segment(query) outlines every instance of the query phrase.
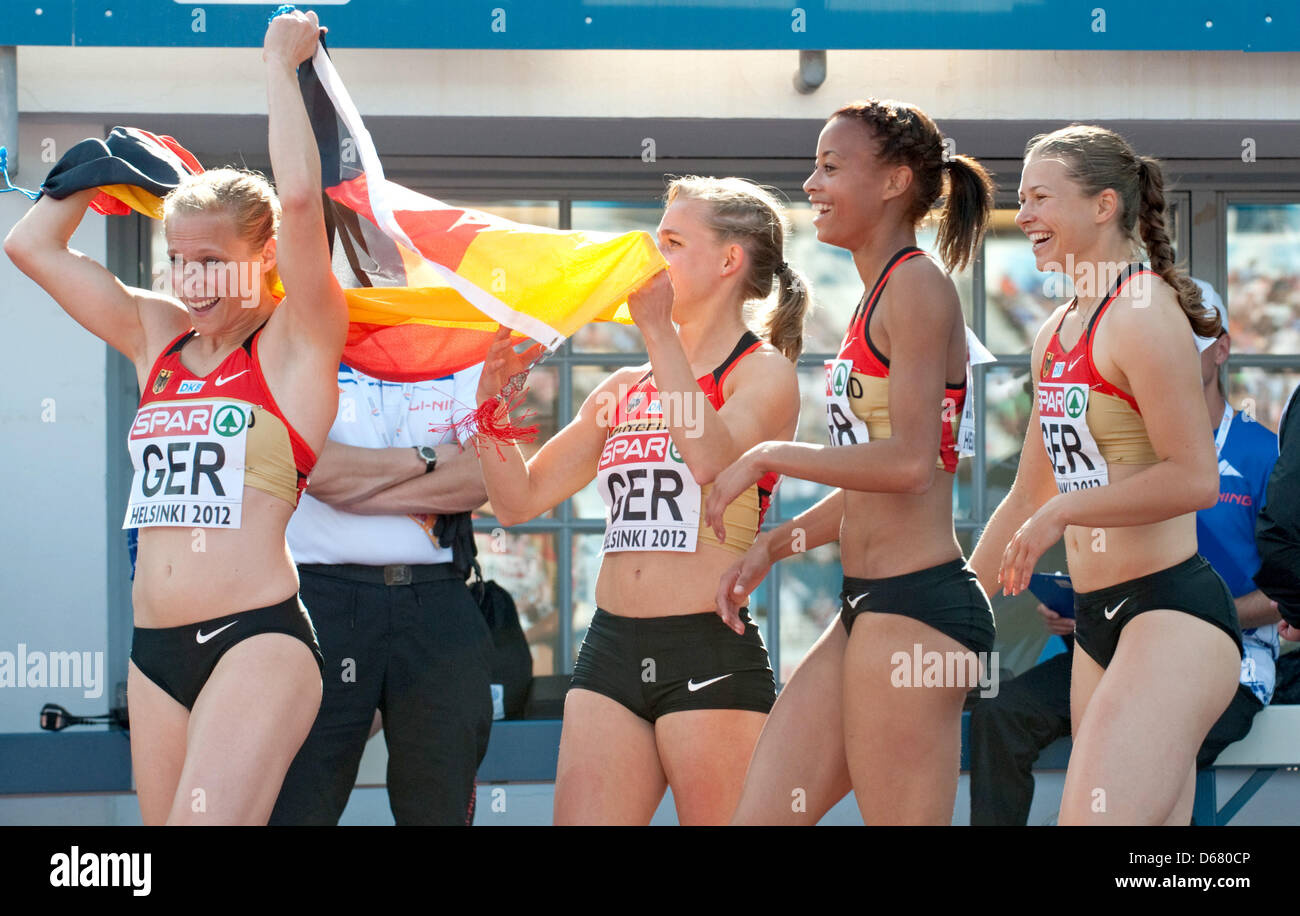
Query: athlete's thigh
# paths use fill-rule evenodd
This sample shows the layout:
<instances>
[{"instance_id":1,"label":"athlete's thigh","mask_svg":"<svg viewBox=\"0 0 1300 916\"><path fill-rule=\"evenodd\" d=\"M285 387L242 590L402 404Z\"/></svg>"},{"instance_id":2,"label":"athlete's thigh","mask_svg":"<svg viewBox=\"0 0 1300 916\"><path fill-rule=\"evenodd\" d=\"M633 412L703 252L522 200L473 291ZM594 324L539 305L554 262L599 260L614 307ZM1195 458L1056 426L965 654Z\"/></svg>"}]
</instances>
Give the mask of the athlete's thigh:
<instances>
[{"instance_id":1,"label":"athlete's thigh","mask_svg":"<svg viewBox=\"0 0 1300 916\"><path fill-rule=\"evenodd\" d=\"M837 615L801 662L778 697L758 739L732 824L814 824L851 789L842 733L842 666L847 637Z\"/></svg>"},{"instance_id":2,"label":"athlete's thigh","mask_svg":"<svg viewBox=\"0 0 1300 916\"><path fill-rule=\"evenodd\" d=\"M1161 824L1172 815L1186 785L1188 771L1206 734L1230 702L1239 677L1240 658L1230 637L1215 625L1182 612L1159 610L1139 614L1124 627L1114 656L1084 711L1073 748L1062 801L1061 823Z\"/></svg>"},{"instance_id":3,"label":"athlete's thigh","mask_svg":"<svg viewBox=\"0 0 1300 916\"><path fill-rule=\"evenodd\" d=\"M554 823L563 825L604 824L639 825L648 824L663 797L667 781L659 760L653 726L615 700L590 690L571 688L566 695L555 790Z\"/></svg>"},{"instance_id":4,"label":"athlete's thigh","mask_svg":"<svg viewBox=\"0 0 1300 916\"><path fill-rule=\"evenodd\" d=\"M225 652L201 691L190 716L186 762L168 822L212 824L266 824L288 767L311 728L321 701L321 675L313 653L301 640L283 633L261 633L239 642Z\"/></svg>"},{"instance_id":5,"label":"athlete's thigh","mask_svg":"<svg viewBox=\"0 0 1300 916\"><path fill-rule=\"evenodd\" d=\"M1071 729L1072 738L1077 738L1082 721L1092 696L1106 671L1076 643L1072 660L1070 689Z\"/></svg>"},{"instance_id":6,"label":"athlete's thigh","mask_svg":"<svg viewBox=\"0 0 1300 916\"><path fill-rule=\"evenodd\" d=\"M738 803L754 747L768 715L757 711L725 709L679 711L660 716L654 726L660 760L672 791L679 822L684 825L720 825L728 823Z\"/></svg>"},{"instance_id":7,"label":"athlete's thigh","mask_svg":"<svg viewBox=\"0 0 1300 916\"><path fill-rule=\"evenodd\" d=\"M134 780L144 825L161 825L166 821L185 762L186 752L186 736L189 711L141 672L133 662L129 662L127 695L130 726L130 747Z\"/></svg>"},{"instance_id":8,"label":"athlete's thigh","mask_svg":"<svg viewBox=\"0 0 1300 916\"><path fill-rule=\"evenodd\" d=\"M1192 813L1195 805L1195 798L1197 775L1196 767L1194 763L1189 769L1177 800L1170 814L1163 822L1163 826L1187 826L1191 824Z\"/></svg>"},{"instance_id":9,"label":"athlete's thigh","mask_svg":"<svg viewBox=\"0 0 1300 916\"><path fill-rule=\"evenodd\" d=\"M926 624L905 615L869 612L857 616L845 655L843 687L845 752L859 808L867 824L951 824L960 765L961 711L967 693L979 683L978 657L960 643Z\"/></svg>"}]
</instances>

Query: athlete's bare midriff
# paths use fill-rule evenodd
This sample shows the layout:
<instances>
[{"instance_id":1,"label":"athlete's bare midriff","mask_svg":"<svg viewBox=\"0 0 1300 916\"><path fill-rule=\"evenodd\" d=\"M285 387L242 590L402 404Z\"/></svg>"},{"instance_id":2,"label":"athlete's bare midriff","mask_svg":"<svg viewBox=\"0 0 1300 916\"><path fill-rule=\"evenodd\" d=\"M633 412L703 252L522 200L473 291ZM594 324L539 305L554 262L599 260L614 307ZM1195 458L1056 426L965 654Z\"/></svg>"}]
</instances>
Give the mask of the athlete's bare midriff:
<instances>
[{"instance_id":1,"label":"athlete's bare midriff","mask_svg":"<svg viewBox=\"0 0 1300 916\"><path fill-rule=\"evenodd\" d=\"M1180 516L1151 524L1125 527L1093 528L1070 525L1064 534L1069 572L1075 592L1087 592L1145 576L1181 563L1197 552L1196 513L1187 513ZM1123 465L1111 464L1109 468L1110 481L1117 483L1144 471L1149 465Z\"/></svg>"},{"instance_id":2,"label":"athlete's bare midriff","mask_svg":"<svg viewBox=\"0 0 1300 916\"><path fill-rule=\"evenodd\" d=\"M961 557L961 549L954 532L952 513L953 473L936 469L931 487L923 494L878 493L844 490L844 515L840 532L841 562L845 576L872 579L888 578L937 566Z\"/></svg>"},{"instance_id":3,"label":"athlete's bare midriff","mask_svg":"<svg viewBox=\"0 0 1300 916\"><path fill-rule=\"evenodd\" d=\"M675 616L716 611L716 591L721 577L739 558L735 553L706 543L702 537L693 554L671 554L662 552L636 551L605 554L596 584L596 602L599 607L614 615L643 618Z\"/></svg>"},{"instance_id":4,"label":"athlete's bare midriff","mask_svg":"<svg viewBox=\"0 0 1300 916\"><path fill-rule=\"evenodd\" d=\"M152 527L140 529L138 557L132 597L136 627L174 627L275 604L297 593L299 580L285 541L285 530L293 509L288 503L245 485L241 528L233 530L179 527Z\"/></svg>"}]
</instances>

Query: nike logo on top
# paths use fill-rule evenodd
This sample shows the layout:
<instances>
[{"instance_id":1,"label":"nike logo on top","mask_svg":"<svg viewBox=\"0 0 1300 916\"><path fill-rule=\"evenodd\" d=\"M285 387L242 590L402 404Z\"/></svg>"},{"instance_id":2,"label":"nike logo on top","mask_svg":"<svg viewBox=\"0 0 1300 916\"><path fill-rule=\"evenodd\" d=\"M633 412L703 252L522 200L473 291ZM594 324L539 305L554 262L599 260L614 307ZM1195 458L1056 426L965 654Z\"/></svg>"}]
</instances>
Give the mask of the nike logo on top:
<instances>
[{"instance_id":1,"label":"nike logo on top","mask_svg":"<svg viewBox=\"0 0 1300 916\"><path fill-rule=\"evenodd\" d=\"M867 596L870 592L864 592L854 597L845 599L851 608L856 609L857 604L862 598Z\"/></svg>"},{"instance_id":2,"label":"nike logo on top","mask_svg":"<svg viewBox=\"0 0 1300 916\"><path fill-rule=\"evenodd\" d=\"M220 633L237 623L237 620L229 623L205 635L200 629L196 631L196 642L202 645Z\"/></svg>"},{"instance_id":3,"label":"nike logo on top","mask_svg":"<svg viewBox=\"0 0 1300 916\"><path fill-rule=\"evenodd\" d=\"M1107 608L1104 612L1104 615L1107 620L1113 619L1115 615L1123 605L1130 598L1126 597L1111 609Z\"/></svg>"},{"instance_id":4,"label":"nike logo on top","mask_svg":"<svg viewBox=\"0 0 1300 916\"><path fill-rule=\"evenodd\" d=\"M696 684L692 679L688 680L687 688L690 692L694 692L705 687L731 676L731 674L726 674Z\"/></svg>"},{"instance_id":5,"label":"nike logo on top","mask_svg":"<svg viewBox=\"0 0 1300 916\"><path fill-rule=\"evenodd\" d=\"M1081 354L1069 363L1067 367L1067 371L1072 371L1076 363L1087 354Z\"/></svg>"},{"instance_id":6,"label":"nike logo on top","mask_svg":"<svg viewBox=\"0 0 1300 916\"><path fill-rule=\"evenodd\" d=\"M249 371L249 369L246 369L229 377L223 377L219 374L214 384L219 387L235 379Z\"/></svg>"}]
</instances>

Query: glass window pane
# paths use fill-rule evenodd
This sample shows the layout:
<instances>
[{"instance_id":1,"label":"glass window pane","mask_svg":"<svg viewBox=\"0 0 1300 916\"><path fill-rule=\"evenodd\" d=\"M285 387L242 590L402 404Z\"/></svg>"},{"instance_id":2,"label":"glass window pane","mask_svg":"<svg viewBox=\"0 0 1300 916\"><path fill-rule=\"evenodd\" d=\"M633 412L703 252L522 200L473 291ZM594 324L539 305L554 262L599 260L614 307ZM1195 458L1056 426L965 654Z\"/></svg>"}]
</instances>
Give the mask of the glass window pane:
<instances>
[{"instance_id":1,"label":"glass window pane","mask_svg":"<svg viewBox=\"0 0 1300 916\"><path fill-rule=\"evenodd\" d=\"M986 469L986 507L990 514L1007 494L1018 470L1020 458L1032 405L1032 386L1028 367L1020 368L1000 366L986 370L984 416Z\"/></svg>"},{"instance_id":2,"label":"glass window pane","mask_svg":"<svg viewBox=\"0 0 1300 916\"><path fill-rule=\"evenodd\" d=\"M1276 433L1281 414L1291 394L1300 382L1300 370L1284 371L1250 367L1231 370L1227 379L1228 399L1234 408L1250 415Z\"/></svg>"},{"instance_id":3,"label":"glass window pane","mask_svg":"<svg viewBox=\"0 0 1300 916\"><path fill-rule=\"evenodd\" d=\"M533 369L529 374L523 403L511 413L517 425L529 410L535 413L522 424L538 426L538 434L533 442L520 443L519 447L526 460L531 459L536 453L561 427L562 418L558 417L558 403L559 371L556 365L549 362ZM480 461L501 461L493 448L489 447L482 450ZM495 514L490 501L480 510L483 515L490 516ZM556 514L555 508L550 508L538 518L553 518Z\"/></svg>"},{"instance_id":4,"label":"glass window pane","mask_svg":"<svg viewBox=\"0 0 1300 916\"><path fill-rule=\"evenodd\" d=\"M1300 231L1300 204L1229 204L1226 211L1228 288L1219 292L1226 293L1233 352L1288 354L1300 353Z\"/></svg>"},{"instance_id":5,"label":"glass window pane","mask_svg":"<svg viewBox=\"0 0 1300 916\"><path fill-rule=\"evenodd\" d=\"M574 661L595 611L595 588L601 562L603 534L577 534L572 536L572 649Z\"/></svg>"},{"instance_id":6,"label":"glass window pane","mask_svg":"<svg viewBox=\"0 0 1300 916\"><path fill-rule=\"evenodd\" d=\"M444 198L432 191L423 192L452 206L480 210L501 218L524 224L554 229L559 229L559 202L543 200L520 200L480 198Z\"/></svg>"},{"instance_id":7,"label":"glass window pane","mask_svg":"<svg viewBox=\"0 0 1300 916\"><path fill-rule=\"evenodd\" d=\"M533 656L534 676L541 676L559 673L564 669L558 658L559 615L557 602L558 586L556 555L557 535L546 533L513 534L499 529L492 532L476 532L479 562L485 579L496 580L514 599L522 626Z\"/></svg>"},{"instance_id":8,"label":"glass window pane","mask_svg":"<svg viewBox=\"0 0 1300 916\"><path fill-rule=\"evenodd\" d=\"M986 313L986 345L997 354L1016 354L1029 352L1036 334L1051 312L1068 298L1070 284L1059 280L1063 275L1040 272L1036 266L1030 243L1014 222L1017 208L999 208L994 212L984 245Z\"/></svg>"},{"instance_id":9,"label":"glass window pane","mask_svg":"<svg viewBox=\"0 0 1300 916\"><path fill-rule=\"evenodd\" d=\"M836 619L840 608L839 595L843 578L838 541L782 560L780 564L780 670L776 675L779 684L788 682L795 669L829 624Z\"/></svg>"},{"instance_id":10,"label":"glass window pane","mask_svg":"<svg viewBox=\"0 0 1300 916\"><path fill-rule=\"evenodd\" d=\"M572 401L575 413L590 394L618 368L614 363L600 366L574 366L572 370ZM596 519L604 519L606 511L595 481L596 468L592 467L591 472L592 480L572 498L573 518Z\"/></svg>"},{"instance_id":11,"label":"glass window pane","mask_svg":"<svg viewBox=\"0 0 1300 916\"><path fill-rule=\"evenodd\" d=\"M639 229L655 235L663 210L662 201L656 198L651 200L614 202L610 201L573 201L571 211L571 222L574 229L597 232L622 233ZM637 328L610 322L594 322L579 330L572 338L572 348L578 352L644 352L645 345Z\"/></svg>"}]
</instances>

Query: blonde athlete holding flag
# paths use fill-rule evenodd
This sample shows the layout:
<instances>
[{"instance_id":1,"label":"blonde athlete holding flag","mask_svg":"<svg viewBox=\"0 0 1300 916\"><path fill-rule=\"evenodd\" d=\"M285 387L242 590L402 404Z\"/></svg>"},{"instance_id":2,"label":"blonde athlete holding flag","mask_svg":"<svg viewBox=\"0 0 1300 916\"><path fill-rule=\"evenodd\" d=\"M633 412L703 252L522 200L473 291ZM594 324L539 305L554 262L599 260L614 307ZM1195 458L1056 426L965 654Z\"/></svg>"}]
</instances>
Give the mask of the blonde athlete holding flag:
<instances>
[{"instance_id":1,"label":"blonde athlete holding flag","mask_svg":"<svg viewBox=\"0 0 1300 916\"><path fill-rule=\"evenodd\" d=\"M285 542L285 527L337 410L336 373L348 323L344 298L331 272L320 194L320 165L294 71L315 52L320 31L316 15L295 12L273 20L265 38L270 154L280 199L260 175L219 169L192 176L167 197L165 223L169 252L177 264L222 266L260 279L251 308L239 291L185 288L178 298L123 286L107 269L67 246L95 190L39 201L9 234L4 251L78 322L133 361L143 396L129 441L136 470L128 516L142 526L133 594L135 625L128 688L134 778L145 824L266 824L286 770L315 718L321 695L321 658L312 625L298 597L298 579ZM269 288L277 270L287 294L277 305Z\"/></svg>"},{"instance_id":2,"label":"blonde athlete holding flag","mask_svg":"<svg viewBox=\"0 0 1300 916\"><path fill-rule=\"evenodd\" d=\"M795 368L809 296L806 285L782 259L787 220L774 196L745 180L690 177L672 182L657 238L669 266L629 298L630 311L644 337L650 363L616 372L590 394L575 418L526 463L514 447L500 461L490 449L481 462L492 507L506 526L526 521L568 498L595 478L608 509L603 559L596 587L597 608L578 657L566 703L557 771L554 817L557 824L647 824L670 784L681 824L725 824L735 807L752 749L775 697L773 675L759 630L742 611L734 633L712 613L713 585L723 570L753 542L777 479L771 475L751 483L728 513L729 536L722 541L701 525L701 503L715 474L757 441L794 436L800 404ZM479 404L497 394L510 377L526 370L538 349L516 355L504 329L487 357L479 388ZM744 303L765 299L775 287L777 300L762 320L762 340L744 324Z\"/></svg>"}]
</instances>

